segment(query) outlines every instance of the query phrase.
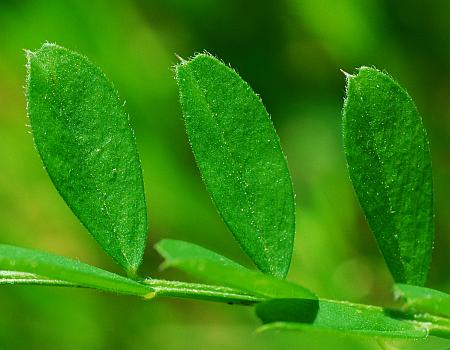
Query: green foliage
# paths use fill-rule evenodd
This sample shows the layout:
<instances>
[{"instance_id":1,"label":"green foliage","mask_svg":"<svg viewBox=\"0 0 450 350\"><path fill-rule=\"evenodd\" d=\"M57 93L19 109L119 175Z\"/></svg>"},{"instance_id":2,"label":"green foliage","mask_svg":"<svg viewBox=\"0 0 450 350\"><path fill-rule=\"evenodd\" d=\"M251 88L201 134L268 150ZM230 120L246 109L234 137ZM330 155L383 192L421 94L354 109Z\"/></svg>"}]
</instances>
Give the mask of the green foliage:
<instances>
[{"instance_id":1,"label":"green foliage","mask_svg":"<svg viewBox=\"0 0 450 350\"><path fill-rule=\"evenodd\" d=\"M342 302L323 300L318 301L293 299L274 299L256 305L256 313L266 325L260 328L260 331L273 330L315 331L326 332L343 333L350 335L372 337L415 339L426 338L428 334L427 324L397 319L386 310L379 307Z\"/></svg>"},{"instance_id":2,"label":"green foliage","mask_svg":"<svg viewBox=\"0 0 450 350\"><path fill-rule=\"evenodd\" d=\"M180 91L180 99L188 136L203 179L222 217L241 246L261 271L281 278L286 276L290 265L295 231L295 211L293 190L286 160L281 149L280 143L269 116L261 100L243 80L231 69L212 56L201 54L188 61L183 61L176 67L176 76Z\"/></svg>"},{"instance_id":3,"label":"green foliage","mask_svg":"<svg viewBox=\"0 0 450 350\"><path fill-rule=\"evenodd\" d=\"M394 291L396 298L402 301L405 309L414 313L427 313L450 318L450 295L446 293L432 289L402 284L396 284Z\"/></svg>"},{"instance_id":4,"label":"green foliage","mask_svg":"<svg viewBox=\"0 0 450 350\"><path fill-rule=\"evenodd\" d=\"M24 272L46 277L37 277L37 280L52 279L62 282L67 282L79 286L94 288L105 291L119 293L151 297L153 292L152 288L132 280L98 268L78 261L55 255L35 250L5 245L0 245L0 270L18 271L9 276L11 281L11 276L19 277L17 272ZM6 275L4 271L0 278ZM29 279L33 277L28 275Z\"/></svg>"},{"instance_id":5,"label":"green foliage","mask_svg":"<svg viewBox=\"0 0 450 350\"><path fill-rule=\"evenodd\" d=\"M115 89L100 70L83 56L53 44L45 44L37 52L27 52L28 60L27 94L28 102L28 111L35 143L47 171L57 189L72 210L106 252L112 256L130 275L134 275L141 262L147 238L147 217L141 169L132 129L129 124L127 115Z\"/></svg>"},{"instance_id":6,"label":"green foliage","mask_svg":"<svg viewBox=\"0 0 450 350\"><path fill-rule=\"evenodd\" d=\"M182 109L190 142L204 181L220 213L239 243L262 272L251 270L219 254L194 244L177 240L161 240L155 247L165 260L162 267L175 267L211 284L196 283L137 277L136 272L141 262L147 234L147 219L141 169L132 130L116 92L100 70L79 54L52 44L45 44L39 51L28 54L28 109L36 145L46 168L56 187L73 211L100 244L135 280L127 278L71 259L29 249L0 245L0 284L20 284L94 288L105 291L146 297L177 297L255 306L256 314L265 324L259 331L274 330L310 331L389 339L424 339L428 334L450 339L450 295L433 290L404 284L396 284L396 296L403 301L403 308L397 310L319 298L303 286L284 280L290 264L295 228L293 190L286 162L276 133L261 100L237 74L212 56L201 54L178 65L176 74L180 90ZM410 284L424 284L429 268L433 238L433 224L431 166L426 135L419 115L411 99L403 89L388 76L374 69L362 67L356 76L348 76L347 98L344 107L344 141L351 179L368 220L395 280Z\"/></svg>"},{"instance_id":7,"label":"green foliage","mask_svg":"<svg viewBox=\"0 0 450 350\"><path fill-rule=\"evenodd\" d=\"M431 165L427 137L419 114L412 100L404 89L389 76L372 68L362 67L355 76L347 75L347 95L343 112L343 127L345 150L351 179L357 195L388 266L396 282L410 284L421 285L425 283L431 260L434 232L433 199Z\"/></svg>"},{"instance_id":8,"label":"green foliage","mask_svg":"<svg viewBox=\"0 0 450 350\"><path fill-rule=\"evenodd\" d=\"M175 267L185 271L194 276L210 282L244 290L263 297L280 298L297 298L316 299L315 295L303 287L293 283L275 278L256 271L250 270L216 253L194 244L182 241L172 240L165 239L159 242L155 247L160 254L165 258L164 267Z\"/></svg>"}]
</instances>

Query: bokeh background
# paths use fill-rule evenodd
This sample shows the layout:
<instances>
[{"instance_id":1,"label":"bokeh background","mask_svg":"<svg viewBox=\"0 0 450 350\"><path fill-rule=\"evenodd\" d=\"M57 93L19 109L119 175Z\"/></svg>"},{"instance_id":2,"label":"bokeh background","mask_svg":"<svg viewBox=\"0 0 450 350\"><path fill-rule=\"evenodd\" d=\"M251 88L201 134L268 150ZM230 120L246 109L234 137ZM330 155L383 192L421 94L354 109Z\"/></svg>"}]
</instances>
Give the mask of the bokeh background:
<instances>
[{"instance_id":1,"label":"bokeh background","mask_svg":"<svg viewBox=\"0 0 450 350\"><path fill-rule=\"evenodd\" d=\"M185 279L185 275L172 271L163 274L157 270L161 260L151 246L161 238L185 239L202 245L249 265L218 215L200 179L185 135L172 68L177 60L174 54L186 57L205 50L231 64L262 98L271 114L287 156L297 196L297 239L289 278L315 290L321 297L390 305L392 281L360 210L348 178L341 140L341 111L345 88L340 68L352 73L360 65L372 65L388 71L409 90L422 114L430 137L434 169L437 236L428 286L450 291L450 109L450 2L446 1L332 0L125 0L64 0L1 0L0 10L0 242L50 251L119 272L110 258L104 254L66 206L53 187L34 148L26 118L24 49L37 49L46 41L54 42L85 54L101 67L115 84L126 104L136 133L144 174L150 221L149 242L141 274ZM103 294L95 291L45 287L3 286L0 290L0 349L298 349L379 349L376 341L303 333L271 333L256 336L253 332L259 323L249 308L202 302L163 299L149 302L130 297ZM395 344L409 348L442 349L449 344L433 340L427 343Z\"/></svg>"}]
</instances>

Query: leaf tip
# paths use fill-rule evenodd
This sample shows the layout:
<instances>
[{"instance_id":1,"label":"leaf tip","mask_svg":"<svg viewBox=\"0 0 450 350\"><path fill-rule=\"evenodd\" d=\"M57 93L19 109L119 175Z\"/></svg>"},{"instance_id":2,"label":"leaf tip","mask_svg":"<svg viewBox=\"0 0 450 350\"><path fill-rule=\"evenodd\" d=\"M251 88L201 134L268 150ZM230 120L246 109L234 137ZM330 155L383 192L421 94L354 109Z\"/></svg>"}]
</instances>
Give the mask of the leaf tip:
<instances>
[{"instance_id":1,"label":"leaf tip","mask_svg":"<svg viewBox=\"0 0 450 350\"><path fill-rule=\"evenodd\" d=\"M30 60L36 55L35 52L32 51L28 49L23 49L23 51L28 61Z\"/></svg>"},{"instance_id":2,"label":"leaf tip","mask_svg":"<svg viewBox=\"0 0 450 350\"><path fill-rule=\"evenodd\" d=\"M182 57L176 53L174 53L175 57L179 60L179 64L185 64L187 61Z\"/></svg>"},{"instance_id":3,"label":"leaf tip","mask_svg":"<svg viewBox=\"0 0 450 350\"><path fill-rule=\"evenodd\" d=\"M347 72L342 69L339 69L342 74L344 75L347 80L353 77L355 76Z\"/></svg>"},{"instance_id":4,"label":"leaf tip","mask_svg":"<svg viewBox=\"0 0 450 350\"><path fill-rule=\"evenodd\" d=\"M23 49L23 51L25 55L27 61L25 67L26 65L27 75L27 85L28 85L30 77L31 72L31 63L32 59L36 56L36 53L32 51L27 49Z\"/></svg>"}]
</instances>

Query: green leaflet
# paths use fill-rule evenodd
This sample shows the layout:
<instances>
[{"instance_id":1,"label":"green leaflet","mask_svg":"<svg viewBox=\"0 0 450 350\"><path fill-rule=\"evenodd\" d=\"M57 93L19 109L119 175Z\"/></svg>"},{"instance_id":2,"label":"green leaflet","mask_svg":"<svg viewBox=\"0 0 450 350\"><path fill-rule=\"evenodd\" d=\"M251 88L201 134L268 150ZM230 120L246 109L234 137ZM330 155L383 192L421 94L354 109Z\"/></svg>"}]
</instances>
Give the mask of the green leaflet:
<instances>
[{"instance_id":1,"label":"green leaflet","mask_svg":"<svg viewBox=\"0 0 450 350\"><path fill-rule=\"evenodd\" d=\"M395 287L394 292L396 299L403 300L405 309L417 313L428 313L445 317L450 318L450 295L440 291L432 289L420 287L401 284L396 284Z\"/></svg>"},{"instance_id":2,"label":"green leaflet","mask_svg":"<svg viewBox=\"0 0 450 350\"><path fill-rule=\"evenodd\" d=\"M133 133L128 121L128 116L113 86L101 71L83 56L53 44L45 44L36 52L28 52L28 67L27 87L28 111L35 143L47 171L57 189L72 210L106 252L112 256L130 275L134 275L141 262L147 238L147 217L141 168Z\"/></svg>"},{"instance_id":3,"label":"green leaflet","mask_svg":"<svg viewBox=\"0 0 450 350\"><path fill-rule=\"evenodd\" d=\"M355 76L347 75L347 95L343 111L343 129L344 143L350 176L357 195L388 266L396 282L401 283L420 285L425 283L430 264L434 234L433 199L431 165L427 137L419 114L412 100L404 89L389 76L372 68L362 67Z\"/></svg>"},{"instance_id":4,"label":"green leaflet","mask_svg":"<svg viewBox=\"0 0 450 350\"><path fill-rule=\"evenodd\" d=\"M221 285L242 290L254 294L265 297L276 298L295 298L316 299L315 295L305 288L296 284L269 276L259 272L250 270L214 252L194 244L182 241L165 239L159 242L155 247L157 250L165 259L163 267L175 267L204 280Z\"/></svg>"},{"instance_id":5,"label":"green leaflet","mask_svg":"<svg viewBox=\"0 0 450 350\"><path fill-rule=\"evenodd\" d=\"M20 279L17 283L24 283L23 279L28 278L33 279L33 275L37 275L33 284L47 284L49 283L38 283L45 280L57 280L50 284L61 284L74 285L99 289L105 291L148 297L152 297L154 293L152 288L129 279L81 262L60 256L35 250L6 245L0 245L0 270L9 271L9 279L11 284L13 283L12 278ZM8 272L2 271L2 275L0 275L0 280L8 277ZM25 273L21 278L17 273Z\"/></svg>"},{"instance_id":6,"label":"green leaflet","mask_svg":"<svg viewBox=\"0 0 450 350\"><path fill-rule=\"evenodd\" d=\"M276 330L315 331L340 333L345 335L377 337L396 339L418 339L427 337L428 331L425 324L393 318L387 311L379 307L324 300L278 299L274 299L256 305L256 312L258 316L266 325L262 326L259 331Z\"/></svg>"},{"instance_id":7,"label":"green leaflet","mask_svg":"<svg viewBox=\"0 0 450 350\"><path fill-rule=\"evenodd\" d=\"M181 104L187 132L192 149L203 179L220 214L243 249L262 272L281 278L285 277L288 271L292 253L295 230L295 213L293 189L286 161L281 148L280 143L269 116L260 99L244 81L231 69L212 56L201 54L188 61L183 61L176 67L176 78L179 84Z\"/></svg>"}]
</instances>

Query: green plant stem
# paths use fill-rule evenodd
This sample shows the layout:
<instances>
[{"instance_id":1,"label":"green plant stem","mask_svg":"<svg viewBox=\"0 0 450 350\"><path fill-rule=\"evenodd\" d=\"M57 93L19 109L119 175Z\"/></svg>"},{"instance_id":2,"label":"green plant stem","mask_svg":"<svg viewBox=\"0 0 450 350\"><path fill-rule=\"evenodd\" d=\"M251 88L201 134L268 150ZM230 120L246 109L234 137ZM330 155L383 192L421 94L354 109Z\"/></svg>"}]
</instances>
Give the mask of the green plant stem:
<instances>
[{"instance_id":1,"label":"green plant stem","mask_svg":"<svg viewBox=\"0 0 450 350\"><path fill-rule=\"evenodd\" d=\"M237 289L226 287L195 283L191 283L176 281L172 281L156 279L147 279L143 281L154 290L156 296L173 297L180 298L197 299L209 301L222 302L230 304L251 305L266 299Z\"/></svg>"},{"instance_id":2,"label":"green plant stem","mask_svg":"<svg viewBox=\"0 0 450 350\"><path fill-rule=\"evenodd\" d=\"M86 286L79 284L56 279L51 279L34 274L14 271L0 271L0 285L4 284L13 285L39 285L73 287L84 287L137 296L149 299L156 297L170 297L209 301L250 306L268 299L248 292L233 288L205 284L155 279L149 278L136 282L142 286L139 290L118 284L113 290L107 288L103 289L98 287ZM447 339L450 339L450 319L430 314L413 314L397 310L396 313L396 318L407 320L416 323L418 327L426 328L431 336L435 336ZM351 304L359 309L364 308L373 309L375 306L359 304ZM140 289L148 287L148 294L144 295ZM342 303L341 301L329 300L324 301L331 303Z\"/></svg>"}]
</instances>

